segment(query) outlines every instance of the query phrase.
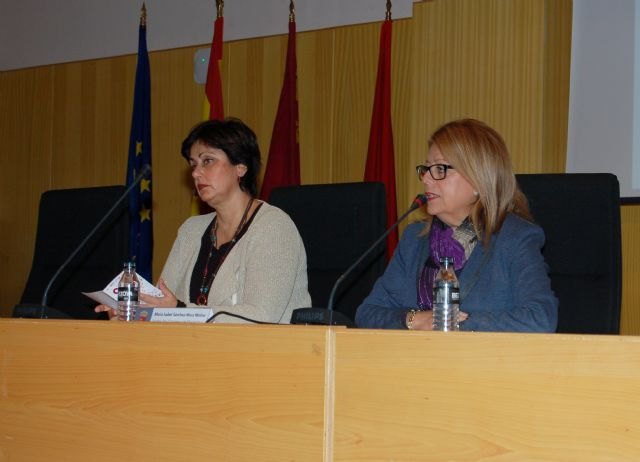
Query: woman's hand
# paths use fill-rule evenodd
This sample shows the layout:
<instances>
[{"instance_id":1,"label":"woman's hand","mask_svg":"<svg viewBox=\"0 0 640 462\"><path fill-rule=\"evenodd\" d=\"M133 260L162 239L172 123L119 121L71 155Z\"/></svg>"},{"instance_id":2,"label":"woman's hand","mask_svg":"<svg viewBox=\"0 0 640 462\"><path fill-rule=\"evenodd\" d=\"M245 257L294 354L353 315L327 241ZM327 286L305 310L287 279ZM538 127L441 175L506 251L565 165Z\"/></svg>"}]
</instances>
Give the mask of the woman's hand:
<instances>
[{"instance_id":1,"label":"woman's hand","mask_svg":"<svg viewBox=\"0 0 640 462\"><path fill-rule=\"evenodd\" d=\"M157 286L164 295L161 297L156 297L146 294L140 293L139 296L140 300L145 304L151 307L177 307L177 299L173 292L167 287L163 279L161 277L158 281Z\"/></svg>"},{"instance_id":2,"label":"woman's hand","mask_svg":"<svg viewBox=\"0 0 640 462\"><path fill-rule=\"evenodd\" d=\"M94 310L96 313L107 312L109 319L113 321L117 321L118 320L117 315L117 309L109 307L109 306L101 304L95 307Z\"/></svg>"},{"instance_id":3,"label":"woman's hand","mask_svg":"<svg viewBox=\"0 0 640 462\"><path fill-rule=\"evenodd\" d=\"M432 310L426 310L424 311L418 311L414 314L412 324L411 326L412 330L433 330L433 314Z\"/></svg>"},{"instance_id":4,"label":"woman's hand","mask_svg":"<svg viewBox=\"0 0 640 462\"><path fill-rule=\"evenodd\" d=\"M412 324L412 330L433 330L433 310L426 310L424 311L418 311L414 314ZM458 323L465 321L468 317L468 313L464 312L459 312L458 317Z\"/></svg>"}]
</instances>

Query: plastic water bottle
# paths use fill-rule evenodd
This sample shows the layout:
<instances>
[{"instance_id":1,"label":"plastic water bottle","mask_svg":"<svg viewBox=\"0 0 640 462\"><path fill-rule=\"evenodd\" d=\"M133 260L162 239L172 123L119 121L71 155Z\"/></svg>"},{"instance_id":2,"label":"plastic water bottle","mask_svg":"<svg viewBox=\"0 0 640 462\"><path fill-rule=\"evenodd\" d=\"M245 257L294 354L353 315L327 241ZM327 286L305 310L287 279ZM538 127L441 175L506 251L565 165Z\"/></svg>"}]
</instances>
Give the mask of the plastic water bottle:
<instances>
[{"instance_id":1,"label":"plastic water bottle","mask_svg":"<svg viewBox=\"0 0 640 462\"><path fill-rule=\"evenodd\" d=\"M442 257L440 260L440 268L434 280L433 297L433 330L438 331L455 331L459 330L458 319L460 297L459 296L459 283L454 270L454 260L450 257Z\"/></svg>"},{"instance_id":2,"label":"plastic water bottle","mask_svg":"<svg viewBox=\"0 0 640 462\"><path fill-rule=\"evenodd\" d=\"M135 262L125 262L123 266L123 273L118 285L118 319L124 321L133 321L139 302L139 290L140 284L136 274L136 267Z\"/></svg>"}]
</instances>

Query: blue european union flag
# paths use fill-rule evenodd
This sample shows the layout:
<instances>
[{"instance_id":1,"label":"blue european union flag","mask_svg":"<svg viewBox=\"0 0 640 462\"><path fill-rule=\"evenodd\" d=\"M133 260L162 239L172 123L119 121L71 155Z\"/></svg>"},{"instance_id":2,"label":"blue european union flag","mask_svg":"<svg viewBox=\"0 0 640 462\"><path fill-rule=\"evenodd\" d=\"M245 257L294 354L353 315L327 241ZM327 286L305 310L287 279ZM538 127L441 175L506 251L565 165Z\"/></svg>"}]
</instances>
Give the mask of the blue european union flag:
<instances>
[{"instance_id":1,"label":"blue european union flag","mask_svg":"<svg viewBox=\"0 0 640 462\"><path fill-rule=\"evenodd\" d=\"M128 158L127 179L127 186L132 183L145 164L151 165L151 98L150 71L146 40L146 11L143 7L139 30L139 46L138 50L133 109ZM129 240L129 258L136 263L136 271L146 279L152 282L152 255L153 243L152 220L152 191L151 186L152 174L150 173L140 183L138 187L133 188L129 194L130 235Z\"/></svg>"}]
</instances>

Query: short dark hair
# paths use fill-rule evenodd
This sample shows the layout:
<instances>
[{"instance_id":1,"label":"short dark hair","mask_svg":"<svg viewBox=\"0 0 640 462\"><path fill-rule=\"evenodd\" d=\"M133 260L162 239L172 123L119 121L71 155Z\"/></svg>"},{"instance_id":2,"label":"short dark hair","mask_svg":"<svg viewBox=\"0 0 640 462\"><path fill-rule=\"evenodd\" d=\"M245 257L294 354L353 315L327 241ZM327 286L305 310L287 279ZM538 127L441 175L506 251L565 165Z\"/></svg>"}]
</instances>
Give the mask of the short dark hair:
<instances>
[{"instance_id":1,"label":"short dark hair","mask_svg":"<svg viewBox=\"0 0 640 462\"><path fill-rule=\"evenodd\" d=\"M209 147L222 150L227 156L232 165L245 165L247 170L244 176L240 178L240 186L242 190L250 193L252 197L257 197L257 179L261 164L261 157L256 135L245 123L236 118L226 118L222 120L206 120L193 127L182 143L181 154L185 159L190 160L190 150L195 143L199 142Z\"/></svg>"}]
</instances>

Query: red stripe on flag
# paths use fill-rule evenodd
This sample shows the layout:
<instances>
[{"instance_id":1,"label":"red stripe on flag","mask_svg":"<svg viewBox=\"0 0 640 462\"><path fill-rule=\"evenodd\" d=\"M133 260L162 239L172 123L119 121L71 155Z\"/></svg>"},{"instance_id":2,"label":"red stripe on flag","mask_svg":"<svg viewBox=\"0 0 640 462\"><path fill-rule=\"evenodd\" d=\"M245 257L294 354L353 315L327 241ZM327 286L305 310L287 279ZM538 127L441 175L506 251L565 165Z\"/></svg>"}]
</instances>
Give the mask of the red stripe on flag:
<instances>
[{"instance_id":1,"label":"red stripe on flag","mask_svg":"<svg viewBox=\"0 0 640 462\"><path fill-rule=\"evenodd\" d=\"M209 59L206 85L205 86L205 92L210 106L209 119L224 119L224 114L222 88L222 84L219 66L219 62L222 58L223 35L224 17L219 17L215 19L214 28L214 32Z\"/></svg>"},{"instance_id":2,"label":"red stripe on flag","mask_svg":"<svg viewBox=\"0 0 640 462\"><path fill-rule=\"evenodd\" d=\"M262 200L268 200L271 192L275 187L296 185L300 185L300 153L298 139L298 116L297 83L296 34L296 23L290 20L289 25L288 45L284 80L271 139L269 154L261 191Z\"/></svg>"},{"instance_id":3,"label":"red stripe on flag","mask_svg":"<svg viewBox=\"0 0 640 462\"><path fill-rule=\"evenodd\" d=\"M367 159L364 178L365 181L378 181L384 183L386 189L387 209L387 225L391 226L397 219L393 134L391 116L391 54L392 20L388 19L383 22L381 31L380 48L375 95L372 115ZM387 259L391 258L398 242L398 233L396 228L387 238Z\"/></svg>"}]
</instances>

